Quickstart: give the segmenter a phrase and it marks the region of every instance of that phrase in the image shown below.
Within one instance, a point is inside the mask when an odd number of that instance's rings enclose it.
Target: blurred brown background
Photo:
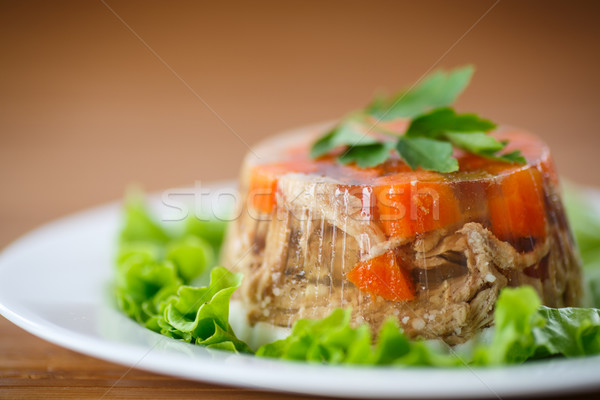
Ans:
[[[248,145],[281,130],[336,117],[365,104],[378,89],[395,90],[412,83],[434,65],[450,67],[471,63],[478,66],[474,81],[456,106],[463,111],[474,111],[502,123],[525,127],[543,136],[552,147],[561,174],[577,182],[600,186],[597,163],[600,141],[598,111],[600,104],[600,3],[589,1],[369,1],[285,1],[219,2],[107,0],[103,1],[0,1],[0,211],[0,247],[43,222],[77,210],[119,198],[128,184],[137,181],[150,191],[202,181],[234,178],[247,148],[185,85],[189,85]],[[166,67],[141,41],[143,39],[170,67]]]

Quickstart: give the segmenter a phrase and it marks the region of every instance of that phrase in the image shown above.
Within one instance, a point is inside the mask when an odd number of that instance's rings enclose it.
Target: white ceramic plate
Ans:
[[[179,377],[223,384],[328,396],[381,398],[470,397],[492,397],[563,392],[600,387],[600,357],[536,362],[510,368],[478,369],[463,368],[454,370],[418,368],[397,369],[385,368],[335,367],[276,361],[212,351],[164,337],[143,328],[117,311],[107,291],[113,275],[112,259],[121,216],[119,203],[114,203],[64,218],[37,229],[9,246],[0,257],[0,313],[22,328],[46,340],[79,352],[127,366]],[[156,200],[157,211],[167,208]],[[232,184],[221,184],[221,188],[231,188]]]

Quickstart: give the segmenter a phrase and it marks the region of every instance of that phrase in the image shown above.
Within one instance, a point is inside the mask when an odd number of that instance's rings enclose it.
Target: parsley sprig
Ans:
[[[378,97],[365,108],[355,112],[343,119],[331,130],[314,143],[311,150],[311,156],[316,159],[338,148],[345,149],[338,157],[338,161],[343,164],[353,163],[363,168],[376,166],[386,161],[394,149],[412,169],[420,168],[441,172],[452,172],[458,170],[458,162],[452,155],[454,146],[471,153],[495,160],[513,163],[526,163],[519,150],[506,154],[500,154],[507,144],[487,134],[497,127],[493,122],[470,113],[459,114],[449,107],[464,90],[470,82],[474,69],[471,65],[448,72],[437,71],[427,77],[418,85],[388,98]],[[378,122],[388,122],[401,118],[407,118],[411,120],[405,132],[392,132],[381,126]]]

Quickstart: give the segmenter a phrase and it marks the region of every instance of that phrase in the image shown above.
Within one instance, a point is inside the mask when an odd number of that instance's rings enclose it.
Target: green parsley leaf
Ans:
[[[343,120],[327,134],[313,144],[310,154],[312,158],[317,158],[340,146],[353,146],[374,144],[378,141],[367,134],[365,129],[359,122],[356,117],[352,117],[349,119]]]
[[[349,147],[344,154],[340,155],[338,159],[341,164],[348,164],[354,161],[359,167],[364,168],[373,167],[386,161],[390,155],[390,151],[394,148],[395,144],[394,142],[384,142],[380,143],[376,143]]]
[[[469,65],[464,67],[455,69],[449,72],[440,70],[433,73],[428,76],[419,84],[407,91],[402,91],[390,98],[386,99],[381,97],[376,99],[366,107],[366,113],[376,117],[383,121],[387,121],[403,117],[414,117],[431,109],[451,105],[467,86],[475,69]]]
[[[412,138],[404,136],[399,138],[396,148],[399,154],[413,170],[419,167],[440,172],[452,172],[458,170],[458,161],[452,157],[453,148],[450,143],[438,140],[421,137]]]
[[[414,169],[419,167],[440,172],[450,172],[458,170],[458,161],[452,157],[452,145],[474,154],[494,160],[512,163],[525,163],[525,159],[518,150],[507,154],[499,154],[508,144],[486,134],[496,128],[496,124],[475,114],[458,114],[449,106],[465,88],[469,82],[473,73],[473,67],[467,66],[449,72],[439,71],[430,75],[419,84],[390,98],[378,97],[363,110],[354,112],[316,142],[311,149],[311,157],[316,158],[328,153],[337,148],[344,146],[346,151],[338,157],[338,161],[343,164],[353,163],[362,168],[372,167],[385,162],[392,154],[393,145],[377,138],[383,135],[392,136],[396,142],[395,148],[402,158]],[[386,121],[409,117],[412,121],[404,134],[387,126],[380,126],[370,120],[374,117]],[[368,135],[372,131],[377,135]]]
[[[494,155],[492,158],[502,161],[512,163],[524,164],[527,162],[524,156],[522,155],[520,150],[516,150],[514,151],[506,154],[500,155]]]
[[[445,136],[456,146],[472,153],[478,153],[489,152],[494,153],[501,150],[505,147],[505,144],[500,142],[492,136],[489,136],[483,132],[464,133],[460,132],[447,132]]]
[[[481,156],[492,160],[510,163],[526,164],[526,160],[522,155],[520,150],[516,150],[506,154],[496,154],[495,152],[487,151],[483,151],[476,153]]]
[[[481,118],[475,114],[457,114],[452,108],[439,108],[428,113],[413,119],[406,133],[406,137],[426,137],[436,139],[441,137],[448,132],[457,132],[461,133],[472,132],[487,132],[497,127],[493,122]]]

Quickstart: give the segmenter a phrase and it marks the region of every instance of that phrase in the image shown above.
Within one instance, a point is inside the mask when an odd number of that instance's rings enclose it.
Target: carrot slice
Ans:
[[[509,174],[499,177],[499,182],[492,185],[489,190],[488,197],[488,204],[492,231],[500,240],[507,240],[525,237],[531,237],[540,238],[546,236],[546,219],[542,173],[534,167],[526,167],[513,171]]]
[[[430,231],[450,225],[460,221],[461,215],[459,203],[450,185],[443,176],[435,172],[418,170],[408,173],[401,173],[383,177],[378,180],[374,188],[381,224],[385,233],[390,237],[411,237],[417,234]]]
[[[499,136],[499,139],[509,141],[504,151],[509,152],[516,150],[520,150],[523,155],[529,162],[529,164],[536,164],[541,172],[544,179],[556,186],[559,184],[557,172],[548,148],[541,139],[524,131],[516,130],[510,130],[502,132]]]
[[[402,269],[397,262],[397,258],[392,250],[382,255],[365,261],[360,261],[347,275],[348,280],[358,287],[361,290],[376,296],[392,301],[408,301],[414,299],[414,288],[411,280],[407,272]]]
[[[274,210],[276,202],[275,194],[279,177],[288,173],[307,173],[317,171],[317,165],[307,160],[297,160],[295,161],[257,165],[252,168],[250,176],[248,199],[250,205],[256,210],[265,213],[270,213]]]
[[[538,238],[544,237],[546,233],[546,221],[544,195],[544,175],[548,177],[551,183],[557,184],[557,178],[551,158],[546,154],[544,159],[539,162],[539,169],[534,166],[525,167],[521,165],[499,162],[472,155],[464,157],[459,161],[462,170],[479,170],[487,172],[495,176],[487,191],[487,203],[492,232],[501,240],[508,240],[533,237]],[[526,137],[518,139],[528,145],[523,147],[528,154],[541,153],[540,142],[534,142]],[[524,142],[527,138],[530,142]]]

